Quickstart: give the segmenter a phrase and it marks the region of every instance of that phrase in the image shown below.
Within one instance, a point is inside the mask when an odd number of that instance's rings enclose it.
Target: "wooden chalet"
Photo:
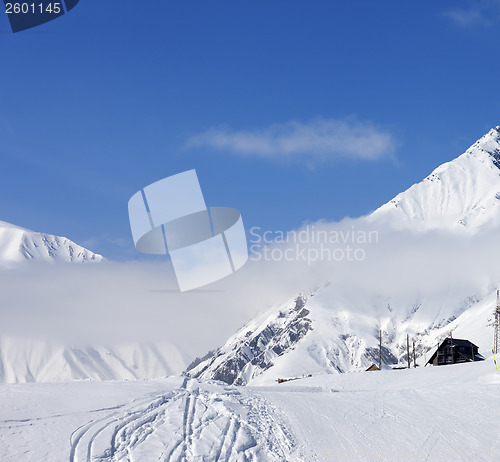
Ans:
[[[430,364],[434,366],[468,362],[481,361],[485,359],[483,356],[478,353],[478,347],[468,340],[462,339],[456,339],[449,337],[442,342],[426,364]]]

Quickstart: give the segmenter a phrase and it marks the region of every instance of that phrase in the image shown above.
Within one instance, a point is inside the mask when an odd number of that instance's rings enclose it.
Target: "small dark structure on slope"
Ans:
[[[368,371],[378,371],[380,370],[379,367],[378,367],[374,364],[373,364],[367,369],[365,370]]]
[[[442,342],[426,364],[431,364],[435,366],[442,365],[468,362],[481,361],[485,359],[483,356],[478,353],[478,347],[468,340],[460,339],[454,339],[449,337]]]

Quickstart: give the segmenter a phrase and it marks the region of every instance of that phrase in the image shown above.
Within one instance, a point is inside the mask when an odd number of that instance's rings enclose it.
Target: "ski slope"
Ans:
[[[42,384],[8,384],[0,387],[0,461],[55,461],[244,461],[492,461],[500,458],[500,446],[494,442],[500,428],[497,416],[500,411],[500,374],[496,373],[492,359],[483,362],[395,371],[363,372],[317,376],[270,386],[235,387],[218,382],[175,377],[147,381],[46,383]]]

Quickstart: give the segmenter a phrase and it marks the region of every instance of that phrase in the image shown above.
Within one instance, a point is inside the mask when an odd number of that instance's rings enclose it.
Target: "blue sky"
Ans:
[[[35,230],[66,236],[114,260],[144,258],[134,250],[128,223],[127,201],[138,189],[160,179],[195,167],[209,206],[231,206],[240,210],[247,229],[253,226],[274,230],[290,230],[309,220],[334,220],[366,214],[430,173],[435,167],[457,156],[490,128],[500,124],[499,74],[500,2],[492,0],[423,2],[377,1],[184,1],[81,0],[77,7],[65,16],[32,30],[11,34],[6,15],[0,21],[0,219]]]

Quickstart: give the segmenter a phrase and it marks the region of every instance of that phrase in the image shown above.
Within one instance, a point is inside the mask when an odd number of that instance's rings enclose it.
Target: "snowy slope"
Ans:
[[[230,384],[245,385],[254,377],[274,366],[275,358],[289,353],[300,340],[312,330],[311,321],[308,317],[310,313],[306,306],[307,300],[304,296],[300,296],[290,301],[280,310],[274,309],[246,325],[236,334],[229,339],[223,347],[211,353],[202,360],[197,360],[188,367],[187,374],[192,377],[207,377]]]
[[[180,351],[173,345],[167,342],[151,344],[141,344],[133,343],[108,346],[83,346],[65,345],[45,340],[30,340],[3,336],[0,340],[0,383],[48,382],[90,379],[97,380],[132,380],[178,374],[182,371],[186,363],[186,359]]]
[[[482,226],[498,224],[500,220],[500,126],[492,129],[457,158],[440,166],[421,182],[412,186],[378,209],[368,217],[368,222],[376,224],[384,223],[400,229],[408,228],[419,231],[435,229],[462,230],[472,233]]]
[[[450,323],[440,328],[428,333],[422,340],[423,350],[427,350],[425,355],[421,359],[422,366],[437,349],[437,344],[450,335],[454,338],[470,339],[475,344],[479,347],[479,351],[484,355],[490,355],[494,329],[493,323],[496,304],[496,291],[493,291],[483,299],[475,303]]]
[[[500,410],[500,376],[495,371],[492,359],[482,362],[431,368],[318,376],[266,387],[234,387],[220,383],[173,377],[148,381],[118,382],[83,382],[40,384],[9,384],[0,387],[0,458],[3,462],[118,461],[218,461],[301,461],[306,462],[361,461],[385,462],[418,461],[443,462],[497,461],[500,456],[500,448],[493,439],[499,430],[498,417]]]
[[[35,232],[1,221],[0,222],[0,267],[11,267],[27,261],[52,262],[99,262],[103,260],[102,256],[82,247],[66,238],[42,233]]]

